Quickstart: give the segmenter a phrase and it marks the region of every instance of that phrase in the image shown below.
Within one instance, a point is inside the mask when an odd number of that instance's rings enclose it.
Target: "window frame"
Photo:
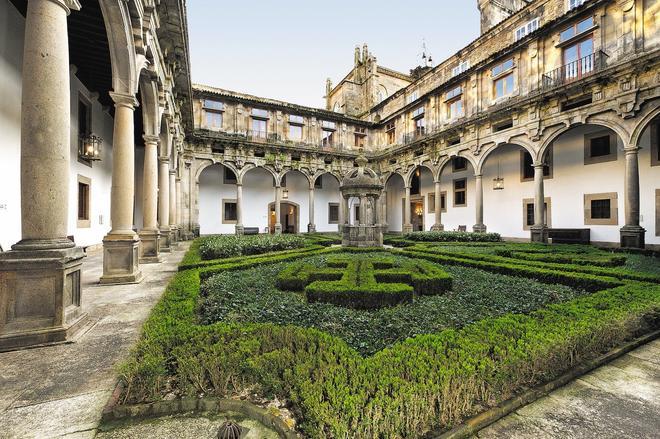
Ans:
[[[468,204],[467,199],[468,182],[466,177],[463,178],[453,179],[452,185],[453,193],[453,198],[452,202],[453,207],[467,207]],[[461,192],[464,193],[464,203],[458,204],[456,200],[456,194]],[[462,181],[465,183],[465,187],[462,189],[456,189],[456,183]]]
[[[533,224],[529,225],[527,223],[527,210],[529,205],[534,206],[535,200],[534,198],[526,198],[522,200],[522,208],[523,206],[522,214],[522,218],[523,230],[527,231],[530,230]],[[552,216],[551,212],[552,208],[551,197],[544,197],[545,211],[545,215],[544,222],[546,227],[551,228],[552,226]]]
[[[468,167],[468,161],[469,160],[464,157],[460,156],[454,156],[456,157],[452,157],[451,162],[452,160],[452,172],[455,173],[467,171]],[[456,160],[458,159],[462,160],[465,165],[465,166],[461,168],[457,168],[456,165]]]
[[[387,123],[385,127],[386,139],[388,145],[394,145],[396,142],[396,125],[394,121]]]
[[[514,42],[520,41],[522,39],[539,29],[540,25],[540,18],[536,17],[523,25],[517,28],[514,32]]]
[[[225,166],[223,166],[223,184],[236,185],[238,181],[237,177],[235,172],[229,168]],[[228,172],[230,172],[234,175],[234,179],[228,178]]]
[[[339,224],[340,222],[340,203],[336,202],[329,202],[328,205],[328,224]],[[331,212],[332,208],[336,208],[337,210],[337,220],[333,221],[331,217]]]
[[[652,122],[649,128],[650,130],[650,152],[651,160],[650,167],[660,166],[660,120]]]
[[[546,152],[545,157],[544,176],[544,180],[553,178],[553,147],[549,146]],[[524,149],[521,149],[520,154],[520,182],[527,182],[534,180],[533,172],[531,177],[525,177],[525,160],[526,154],[532,155]],[[532,166],[533,164],[533,156],[532,158]],[[546,173],[546,168],[548,169],[547,174]],[[533,171],[533,165],[531,170]]]
[[[618,160],[618,141],[616,133],[610,130],[603,130],[590,133],[584,135],[584,166],[588,165],[609,162]],[[610,141],[610,154],[593,157],[591,154],[591,140],[604,137],[609,135]]]
[[[493,79],[493,101],[497,101],[511,96],[515,93],[515,80],[513,71],[509,71],[509,73],[501,75]],[[498,84],[502,82],[504,84],[503,89],[503,94],[498,96]],[[510,90],[505,90],[505,86],[510,78]]]
[[[223,197],[222,202],[222,210],[221,214],[222,224],[237,224],[238,218],[238,211],[237,200],[235,199],[224,199]],[[234,204],[236,207],[236,219],[232,220],[230,220],[226,219],[226,205],[228,204]]]
[[[609,192],[607,193],[584,194],[583,208],[584,210],[584,225],[618,225],[618,192]],[[591,201],[602,200],[604,199],[609,199],[610,203],[610,218],[593,218],[591,211]]]
[[[91,178],[83,176],[78,173],[77,180],[78,185],[77,196],[78,211],[77,214],[77,228],[91,228],[91,186],[92,182]],[[81,186],[85,186],[86,188],[85,200],[83,205],[83,209],[86,213],[86,217],[81,217],[80,214],[81,201],[80,196],[81,198]]]

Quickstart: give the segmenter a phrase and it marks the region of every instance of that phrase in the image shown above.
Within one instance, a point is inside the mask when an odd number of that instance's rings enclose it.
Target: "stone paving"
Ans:
[[[140,284],[115,286],[101,286],[97,283],[102,271],[102,253],[97,251],[87,256],[83,263],[83,309],[97,323],[74,343],[4,353],[0,353],[0,438],[44,438],[61,437],[81,439],[94,437],[101,417],[102,410],[114,389],[117,377],[114,366],[126,356],[140,334],[140,329],[152,307],[161,296],[168,281],[175,272],[177,266],[189,244],[181,243],[173,253],[163,253],[163,263],[142,265],[145,278]]]
[[[479,432],[476,437],[480,439],[510,438],[523,439],[575,439],[588,438],[645,439],[660,438],[660,338],[649,343],[583,376],[529,405],[522,408]]]

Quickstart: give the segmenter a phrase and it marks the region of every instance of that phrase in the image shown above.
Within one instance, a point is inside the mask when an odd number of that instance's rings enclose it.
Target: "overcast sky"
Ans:
[[[335,0],[331,1],[301,0],[274,1],[270,0],[189,0],[187,4],[190,36],[192,77],[194,82],[315,107],[324,107],[325,79],[330,77],[335,85],[352,68],[354,47],[366,42],[380,65],[406,73],[419,63],[423,38],[432,55],[435,65],[477,37],[479,33],[479,19],[476,0]]]

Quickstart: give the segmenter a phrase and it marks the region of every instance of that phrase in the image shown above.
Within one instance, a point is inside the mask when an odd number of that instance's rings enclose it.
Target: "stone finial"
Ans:
[[[363,148],[360,147],[358,156],[355,161],[361,171],[363,171],[367,164],[368,164],[368,160],[364,154]]]
[[[356,45],[354,53],[354,65],[357,66],[360,64],[360,58],[361,56],[360,49],[359,45]]]

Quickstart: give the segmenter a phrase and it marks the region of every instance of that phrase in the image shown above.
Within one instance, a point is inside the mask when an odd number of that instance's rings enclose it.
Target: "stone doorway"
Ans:
[[[418,196],[411,196],[410,209],[411,209],[410,216],[410,221],[412,225],[412,231],[425,231],[425,223],[424,218],[425,206],[424,197]],[[402,213],[405,213],[405,197],[402,200]],[[403,222],[406,215],[402,214],[402,220]]]
[[[288,233],[292,234],[299,233],[299,206],[295,203],[286,201],[288,202],[280,202],[280,223],[282,227],[282,233]],[[275,216],[275,202],[269,204],[269,230],[272,235],[275,230],[276,217]]]

